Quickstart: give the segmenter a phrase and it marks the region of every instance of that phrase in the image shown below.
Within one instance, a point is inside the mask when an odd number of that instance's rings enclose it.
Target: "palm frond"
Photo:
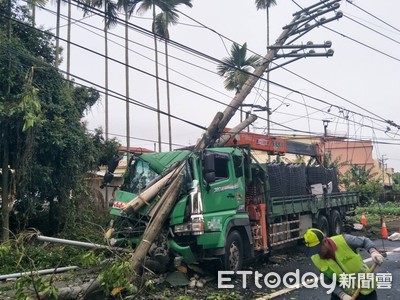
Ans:
[[[110,1],[109,1],[106,9],[105,20],[105,21],[107,28],[111,28],[117,25],[118,21],[118,8],[117,3]]]
[[[45,7],[46,3],[47,5],[48,0],[27,0],[27,4],[30,9],[32,9],[34,6]]]
[[[255,2],[257,10],[260,10],[269,8],[273,6],[277,5],[277,4],[276,0],[255,0]]]
[[[168,22],[165,13],[160,13],[156,16],[155,23],[155,27],[154,31],[157,35],[161,36],[167,40],[169,39]]]

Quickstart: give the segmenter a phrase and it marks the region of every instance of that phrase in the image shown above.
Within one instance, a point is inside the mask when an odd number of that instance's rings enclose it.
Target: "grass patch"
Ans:
[[[382,218],[384,220],[389,233],[389,235],[394,232],[398,232],[400,227],[400,202],[386,202],[384,203],[373,203],[367,206],[360,206],[356,208],[355,212],[355,216],[347,217],[346,216],[346,220],[350,223],[361,223],[361,215],[363,211],[367,220],[368,225],[368,229],[372,229],[375,233],[377,237],[380,237],[382,226]]]
[[[373,215],[392,216],[400,216],[400,202],[387,202],[383,203],[376,203],[366,206],[361,206],[356,208],[356,214],[361,215],[362,212],[365,212],[367,216],[367,214]]]

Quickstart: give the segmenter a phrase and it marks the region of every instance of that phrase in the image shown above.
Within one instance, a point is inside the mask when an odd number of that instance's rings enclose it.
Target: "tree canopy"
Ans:
[[[8,3],[0,2],[0,125],[1,131],[0,160],[4,170],[5,163],[16,171],[17,199],[28,199],[32,197],[49,202],[51,206],[56,202],[61,203],[79,191],[83,184],[83,178],[88,171],[96,169],[101,163],[106,162],[117,149],[118,144],[115,140],[103,141],[101,129],[92,134],[88,132],[81,120],[87,110],[100,99],[100,93],[93,89],[68,83],[63,76],[55,67],[55,49],[53,36],[48,32],[31,27],[31,17],[27,8],[13,3],[10,11],[7,7]],[[50,213],[53,222],[58,218],[54,211]],[[3,224],[6,211],[3,206]]]

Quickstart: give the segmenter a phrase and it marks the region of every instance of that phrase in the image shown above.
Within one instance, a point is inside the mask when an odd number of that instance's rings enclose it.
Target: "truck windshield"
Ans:
[[[132,193],[140,194],[153,179],[159,175],[150,168],[148,163],[140,160],[137,160],[131,167],[129,171],[129,175],[124,184],[126,190]]]

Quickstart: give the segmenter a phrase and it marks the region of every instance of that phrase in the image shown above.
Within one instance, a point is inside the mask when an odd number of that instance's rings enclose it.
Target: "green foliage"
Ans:
[[[400,173],[396,172],[397,173],[394,173],[392,177],[393,181],[393,190],[395,193],[399,193],[400,191]]]
[[[322,165],[326,168],[336,168],[336,170],[338,170],[343,166],[347,164],[347,162],[346,161],[340,162],[341,158],[340,156],[335,158],[335,159],[332,158],[332,154],[329,150],[328,152],[325,152],[323,156],[323,160]]]
[[[6,130],[9,138],[1,140],[1,144],[7,143],[10,151],[8,164],[16,171],[17,199],[28,202],[33,199],[38,203],[48,202],[50,207],[47,226],[51,235],[59,230],[71,211],[62,209],[64,204],[70,201],[84,190],[82,182],[88,171],[96,170],[98,166],[109,160],[116,151],[119,145],[116,140],[104,141],[99,130],[93,135],[88,133],[81,120],[87,110],[99,100],[100,96],[96,90],[67,83],[60,72],[54,68],[55,52],[54,40],[50,33],[37,30],[31,26],[31,18],[28,10],[15,1],[12,1],[12,39],[7,38],[7,18],[0,18],[0,128]],[[0,3],[0,12],[6,12],[7,8],[5,3]],[[1,152],[6,148],[0,145]],[[3,156],[0,152],[0,164]]]
[[[255,2],[257,10],[267,9],[271,7],[271,6],[275,6],[277,4],[276,1],[277,0],[256,0]]]
[[[192,300],[194,299],[190,296],[185,295],[181,295],[174,298],[176,300]]]
[[[64,221],[63,231],[59,232],[59,237],[66,239],[85,241],[102,244],[104,243],[103,236],[104,238],[104,233],[109,222],[109,213],[96,205],[95,200],[91,201],[89,191],[85,190],[72,200],[67,202],[62,205],[62,209],[68,211],[68,213]]]
[[[114,254],[110,251],[97,249],[93,250],[60,244],[39,242],[35,238],[36,232],[26,232],[26,233],[15,236],[6,243],[0,244],[0,257],[1,265],[0,267],[2,274],[36,271],[44,269],[69,266],[73,265],[84,268],[99,264],[103,260]],[[102,243],[103,227],[97,224],[106,223],[107,219],[105,212],[103,216],[92,207],[89,202],[86,206],[82,205],[78,207],[68,207],[71,217],[68,224],[60,237],[64,238],[97,243]],[[16,299],[40,299],[36,296],[30,297],[39,293],[46,293],[48,299],[57,299],[57,291],[52,283],[52,278],[45,279],[49,277],[26,276],[18,280],[15,286],[15,294]]]
[[[389,233],[396,231],[398,231],[398,226],[399,226],[397,221],[393,222],[388,222],[389,219],[398,220],[400,213],[400,207],[399,202],[389,202],[381,203],[376,202],[371,204],[366,205],[357,207],[355,211],[355,215],[353,216],[346,217],[346,220],[350,223],[361,223],[361,213],[364,212],[369,226],[371,226],[372,230],[376,233],[380,233],[382,226],[381,222],[383,217],[385,219],[387,227]]]
[[[20,272],[24,272],[74,265],[81,267],[85,267],[96,264],[104,257],[104,253],[97,254],[96,256],[86,249],[59,244],[44,244],[40,242],[27,241],[27,234],[21,234],[14,239],[10,239],[9,244],[0,244],[1,272],[4,274],[8,274]]]
[[[3,262],[3,258],[4,260],[10,252],[11,248],[9,245],[4,244],[0,244],[0,258]]]
[[[382,184],[379,178],[375,180],[372,173],[372,168],[368,169],[364,166],[352,165],[350,169],[346,171],[344,175],[340,177],[340,181],[345,187],[347,191],[355,191],[360,193],[360,198],[361,204],[364,204],[379,200],[379,195],[383,192],[383,188]]]
[[[393,181],[395,185],[400,185],[400,173],[398,172],[397,172],[393,174]]]
[[[131,266],[129,261],[129,257],[122,256],[117,258],[117,260],[113,261],[110,266],[103,269],[99,275],[100,279],[101,285],[106,294],[114,296],[124,292],[131,294],[137,293],[137,287],[131,283],[131,277],[132,273]]]
[[[38,295],[45,295],[46,299],[51,299],[58,300],[58,290],[52,283],[51,278],[48,282],[44,278],[37,275],[26,275],[17,280],[15,287],[15,300],[26,300],[31,299],[30,296],[31,294],[35,294],[37,299],[40,299],[44,297]]]
[[[94,252],[95,251],[88,251],[88,252],[82,255],[82,266],[83,268],[87,268],[91,266],[96,265],[100,263],[100,259],[99,258]]]
[[[259,56],[253,55],[247,58],[247,43],[245,43],[241,46],[235,43],[231,46],[231,56],[222,59],[222,63],[217,66],[217,73],[221,76],[225,78],[224,83],[226,89],[230,91],[234,90],[239,93],[244,84],[247,80],[252,69],[255,67],[259,60]]]
[[[32,67],[28,74],[25,82],[22,96],[22,100],[18,106],[18,109],[23,113],[24,124],[22,130],[23,132],[32,127],[41,120],[40,113],[41,115],[41,105],[38,96],[39,89],[33,86],[34,67]]]
[[[400,216],[400,206],[398,202],[388,202],[390,201],[383,203],[377,203],[371,204],[367,206],[361,206],[356,208],[356,215],[360,215],[363,211],[367,214],[377,214],[381,216]]]
[[[61,244],[39,242],[34,238],[37,232],[34,232],[26,232],[16,235],[6,243],[0,244],[0,259],[1,263],[0,267],[2,274],[6,274],[59,267],[71,266],[72,265],[84,268],[96,264],[114,254],[104,250],[93,250]],[[66,221],[66,225],[58,237],[64,239],[74,240],[94,243],[103,244],[103,235],[108,219],[106,212],[100,212],[94,209],[90,202],[85,205],[73,206],[68,206],[69,217]],[[34,266],[31,262],[35,262]]]
[[[115,138],[105,141],[102,129],[98,128],[99,129],[95,129],[95,133],[91,134],[92,140],[94,145],[97,150],[96,157],[96,161],[97,165],[107,165],[112,157],[113,157],[113,155],[117,153],[117,150],[120,145],[118,141]]]
[[[373,179],[373,174],[371,174],[373,168],[368,169],[367,170],[365,165],[361,166],[360,166],[356,164],[355,165],[351,165],[350,169],[347,170],[344,175],[342,179],[342,183],[345,185],[346,189],[359,186],[359,185],[363,185],[369,182]]]
[[[242,298],[240,296],[240,295],[235,292],[228,293],[224,292],[214,292],[216,293],[211,293],[207,296],[206,300],[234,300]]]

